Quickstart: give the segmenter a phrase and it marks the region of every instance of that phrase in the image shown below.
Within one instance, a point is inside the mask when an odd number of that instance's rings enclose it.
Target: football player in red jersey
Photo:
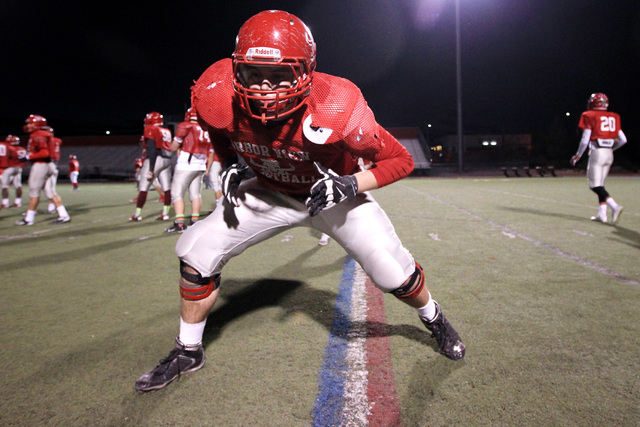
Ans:
[[[264,11],[249,19],[240,29],[232,59],[219,60],[207,69],[192,88],[192,102],[204,127],[208,130],[215,150],[225,161],[239,155],[248,166],[232,165],[221,174],[225,206],[183,232],[175,247],[180,263],[181,320],[174,350],[154,368],[138,379],[134,387],[142,392],[162,388],[182,374],[200,369],[205,361],[202,340],[206,319],[218,296],[222,267],[232,258],[251,246],[295,226],[308,227],[328,234],[357,261],[379,289],[396,297],[417,310],[419,318],[436,339],[442,354],[454,360],[462,360],[466,349],[458,334],[428,291],[424,271],[403,246],[386,214],[368,192],[408,176],[413,168],[413,159],[404,147],[377,122],[358,88],[347,80],[315,71],[316,51],[311,32],[299,18],[284,11]],[[369,170],[362,170],[357,166],[360,157],[375,164]],[[250,167],[256,176],[242,182]]]
[[[46,182],[51,175],[57,172],[57,168],[54,162],[57,145],[59,157],[59,144],[58,146],[52,131],[44,117],[37,115],[31,115],[25,120],[24,131],[29,134],[29,139],[27,147],[27,154],[25,159],[31,161],[31,168],[29,176],[29,194],[30,198],[27,212],[23,219],[14,223],[17,225],[33,225],[36,212],[40,197],[40,192],[44,190],[46,197],[54,202],[59,217],[51,223],[55,224],[66,223],[71,219],[60,197],[55,191],[55,187],[45,187]]]
[[[19,145],[20,141],[19,137],[12,135],[8,135],[4,142],[0,143],[0,166],[3,170],[0,176],[0,180],[2,191],[2,203],[0,208],[16,207],[20,207],[22,204],[21,198],[22,194],[22,169],[26,166],[26,162],[19,160],[26,157],[26,150]],[[13,205],[9,203],[9,186],[13,186],[15,190],[15,197]]]
[[[202,188],[203,176],[209,165],[209,153],[211,146],[208,134],[198,123],[196,113],[193,108],[188,108],[184,121],[178,124],[172,144],[172,150],[179,153],[172,182],[171,191],[172,201],[176,216],[173,226],[164,231],[178,233],[185,231],[185,203],[183,197],[188,188],[191,205],[191,225],[198,221],[202,204],[201,190]]]
[[[141,212],[146,202],[148,191],[155,177],[157,177],[164,193],[164,202],[163,211],[157,219],[167,221],[170,219],[169,214],[171,203],[171,174],[172,158],[173,154],[171,150],[172,137],[171,131],[163,126],[164,122],[164,118],[162,114],[155,112],[150,112],[145,116],[144,123],[144,131],[143,135],[146,146],[146,152],[140,176],[139,187],[135,213],[129,219],[129,221],[142,221]]]
[[[59,172],[58,163],[60,159],[62,140],[55,136],[53,128],[49,128],[50,132],[54,135],[53,144],[53,148],[51,151],[51,158],[50,167],[52,172],[45,182],[45,194],[56,194],[56,188]],[[48,214],[56,214],[57,210],[54,200],[50,196],[48,207]]]
[[[583,132],[577,152],[571,159],[571,163],[574,167],[588,147],[589,149],[589,157],[587,171],[589,188],[598,196],[599,207],[598,214],[590,220],[607,223],[607,207],[611,208],[612,214],[611,223],[615,225],[619,222],[623,207],[616,202],[605,189],[604,185],[614,158],[613,152],[626,144],[627,139],[621,127],[619,114],[608,110],[609,104],[609,98],[603,93],[593,93],[588,100],[587,110],[582,113],[579,123],[579,127]]]
[[[73,186],[73,190],[78,190],[78,181],[80,166],[79,160],[77,159],[77,155],[73,154],[69,154],[69,177],[71,182]]]

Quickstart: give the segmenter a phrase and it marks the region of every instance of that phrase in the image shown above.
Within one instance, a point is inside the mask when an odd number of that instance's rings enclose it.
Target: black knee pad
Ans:
[[[599,203],[606,203],[607,198],[610,197],[609,193],[607,192],[603,186],[601,186],[597,187],[591,188],[592,191],[598,195]]]
[[[207,297],[220,286],[220,276],[210,277],[204,277],[194,269],[182,261],[180,261],[180,271],[181,277],[179,281],[180,291],[182,298],[189,300],[200,300]],[[194,273],[187,271],[187,267],[196,272]]]
[[[391,293],[398,298],[403,299],[413,298],[419,295],[423,289],[425,285],[425,276],[422,268],[416,261],[416,267],[412,275],[407,283],[399,288],[395,290],[391,291]]]

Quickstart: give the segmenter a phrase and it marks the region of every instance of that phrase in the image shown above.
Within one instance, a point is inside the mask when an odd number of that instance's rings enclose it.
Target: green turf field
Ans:
[[[167,354],[179,329],[178,264],[173,249],[177,236],[162,232],[169,224],[154,220],[162,206],[150,195],[140,223],[127,222],[135,207],[127,201],[137,194],[133,184],[81,184],[80,191],[72,192],[69,184],[60,184],[58,190],[73,220],[69,224],[51,225],[51,216],[39,212],[32,227],[14,227],[24,207],[0,210],[1,272],[0,347],[2,351],[0,425],[121,425],[302,426],[311,424],[318,382],[346,253],[334,242],[319,248],[317,232],[295,228],[249,250],[226,265],[220,297],[205,331],[206,366],[159,391],[139,395],[133,388],[134,381]],[[468,349],[463,362],[452,362],[437,353],[435,345],[411,309],[387,295],[384,300],[395,383],[403,426],[493,425],[574,426],[640,426],[640,178],[611,176],[606,188],[626,208],[617,227],[588,221],[596,211],[596,196],[588,190],[584,175],[552,178],[409,178],[373,193],[395,224],[399,237],[425,269],[431,291],[461,335]],[[214,206],[211,190],[205,192],[205,208]]]

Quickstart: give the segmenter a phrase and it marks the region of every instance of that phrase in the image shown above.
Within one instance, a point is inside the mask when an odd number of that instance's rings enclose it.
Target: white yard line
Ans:
[[[640,282],[631,278],[625,276],[608,268],[599,265],[575,255],[571,254],[511,229],[510,228],[483,217],[461,207],[445,201],[439,198],[424,192],[420,191],[408,186],[403,186],[406,188],[438,202],[467,215],[473,218],[491,225],[501,230],[504,235],[511,237],[511,235],[524,240],[549,251],[556,255],[570,260],[626,283],[640,287]]]

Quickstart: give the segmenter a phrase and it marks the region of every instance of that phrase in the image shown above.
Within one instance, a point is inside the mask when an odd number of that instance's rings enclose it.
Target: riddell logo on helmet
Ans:
[[[246,56],[248,61],[260,60],[264,60],[266,59],[274,61],[279,61],[281,58],[281,53],[279,49],[264,47],[257,47],[253,48],[248,48]]]

